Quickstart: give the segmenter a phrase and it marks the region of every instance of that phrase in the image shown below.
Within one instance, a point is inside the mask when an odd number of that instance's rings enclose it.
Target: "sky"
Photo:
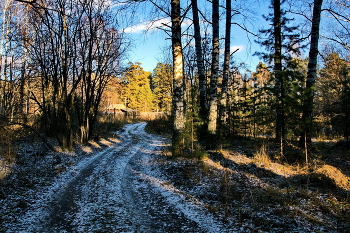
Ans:
[[[169,24],[170,18],[164,18],[152,24],[147,23],[147,18],[145,15],[139,22],[125,28],[126,35],[132,42],[129,52],[127,62],[140,62],[145,71],[153,71],[158,62],[164,62],[164,51],[169,52],[171,43],[169,36],[164,32],[157,28],[165,24],[171,25]],[[234,54],[234,58],[238,63],[245,62],[248,68],[254,71],[257,64],[260,60],[257,56],[251,56],[254,52],[261,50],[260,45],[256,44],[253,37],[248,37],[247,33],[238,27],[233,25],[232,27],[231,48],[231,52],[240,49]],[[260,16],[264,13],[259,13],[260,15],[256,15],[256,20],[260,19],[260,23],[266,21]],[[224,17],[223,15],[220,27],[223,29],[225,27],[224,22]],[[267,7],[268,6],[264,6],[266,9],[260,9],[259,12],[267,12]],[[190,22],[184,21],[184,25],[187,26]],[[221,46],[223,49],[223,40],[221,40]],[[259,28],[255,28],[255,34]]]

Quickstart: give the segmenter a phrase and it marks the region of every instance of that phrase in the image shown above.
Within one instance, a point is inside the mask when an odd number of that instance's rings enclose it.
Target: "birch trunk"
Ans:
[[[184,138],[185,124],[185,116],[184,85],[183,79],[184,75],[184,70],[182,49],[181,36],[181,27],[180,0],[171,0],[171,10],[172,32],[172,42],[173,64],[173,70],[174,68],[173,77],[174,86],[173,97],[173,127],[172,144],[172,148],[173,156],[179,156],[184,154],[185,144]]]
[[[231,11],[231,0],[226,0],[226,18],[225,39],[225,47],[224,56],[223,75],[221,93],[220,101],[219,114],[219,134],[220,138],[222,138],[224,133],[224,128],[227,114],[226,107],[227,103],[228,83],[229,76],[230,56],[230,47],[231,39],[230,41],[231,33],[231,18],[232,20]]]
[[[219,40],[219,0],[212,0],[212,28],[213,32],[212,47],[212,61],[211,70],[210,91],[209,96],[210,100],[209,105],[209,111],[208,134],[208,145],[211,149],[217,147],[217,122],[218,114],[217,110],[218,106],[218,98],[217,91],[219,71],[219,46],[220,48]]]
[[[202,40],[200,30],[199,18],[198,13],[198,7],[197,0],[191,0],[192,5],[193,19],[194,33],[195,43],[196,55],[198,74],[199,84],[200,108],[200,112],[199,112],[201,117],[204,118],[207,116],[207,108],[206,87],[206,81],[204,64],[203,53],[202,44]]]
[[[301,146],[304,146],[311,143],[311,136],[313,116],[313,106],[315,87],[315,82],[317,75],[317,65],[318,47],[320,26],[321,16],[321,12],[322,4],[323,0],[314,0],[314,4],[312,21],[311,36],[311,41],[310,46],[308,67],[305,94],[305,98],[304,102],[302,119],[303,121],[303,131],[299,142]]]
[[[0,66],[0,80],[1,80],[5,81],[1,83],[0,92],[0,113],[4,113],[5,115],[6,107],[6,97],[5,99],[7,89],[6,88],[6,84],[7,76],[6,71],[7,63],[8,41],[8,35],[10,32],[9,26],[10,22],[10,17],[8,11],[10,11],[12,0],[4,0],[6,1],[1,4],[3,4],[2,15],[2,21],[1,19],[2,24],[1,29],[0,50],[0,57],[1,61]]]

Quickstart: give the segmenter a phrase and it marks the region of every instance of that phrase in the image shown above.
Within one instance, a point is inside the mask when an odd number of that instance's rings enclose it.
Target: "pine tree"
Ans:
[[[173,91],[173,68],[169,65],[171,64],[166,64],[158,63],[156,68],[153,70],[152,77],[152,90],[155,96],[154,98],[154,102],[156,107],[156,111],[169,112],[171,111],[171,106]]]
[[[262,134],[264,135],[269,134],[272,130],[271,125],[273,122],[274,116],[272,115],[273,111],[272,107],[274,99],[271,95],[271,90],[272,86],[271,79],[271,73],[268,68],[263,62],[259,62],[256,68],[256,70],[252,75],[255,81],[254,86],[254,97],[255,101],[254,116],[254,122],[256,125],[256,134]]]
[[[323,67],[320,71],[320,76],[317,82],[317,101],[315,105],[320,107],[319,113],[327,124],[324,128],[332,129],[334,134],[337,132],[341,132],[346,139],[349,147],[349,138],[350,118],[349,114],[350,108],[350,78],[349,71],[350,67],[348,62],[340,57],[337,53],[334,52],[327,55],[324,61]]]
[[[129,67],[126,70],[122,75],[125,83],[125,87],[123,89],[123,98],[127,104],[127,108],[146,112],[153,110],[153,99],[154,97],[150,87],[150,72],[145,72],[141,66],[141,63],[129,63]]]
[[[280,153],[284,154],[285,150],[286,132],[285,109],[285,90],[286,86],[284,78],[285,76],[283,68],[293,55],[290,54],[299,54],[299,45],[301,41],[298,34],[294,32],[298,27],[291,27],[287,25],[293,20],[286,18],[286,12],[280,7],[284,1],[278,0],[272,0],[271,3],[272,12],[268,16],[264,16],[266,20],[272,22],[272,27],[268,29],[259,31],[269,37],[265,40],[257,42],[266,47],[269,52],[267,53],[262,53],[258,52],[255,54],[260,56],[269,62],[273,62],[273,72],[275,84],[274,86],[275,100],[276,101],[275,108],[276,113],[275,128],[276,141],[280,146]]]

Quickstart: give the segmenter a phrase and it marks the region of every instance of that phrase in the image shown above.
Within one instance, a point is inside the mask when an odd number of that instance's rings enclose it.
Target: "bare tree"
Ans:
[[[346,0],[336,0],[334,1],[330,1],[330,3],[327,7],[326,5],[324,10],[328,12],[326,18],[330,18],[328,19],[329,25],[327,25],[327,30],[322,33],[320,37],[326,38],[329,42],[338,46],[340,45],[341,49],[343,49],[349,53],[350,49],[349,43],[350,41],[349,33],[350,35],[350,2]]]
[[[97,120],[98,112],[102,94],[111,77],[115,75],[119,66],[120,57],[122,52],[121,45],[121,39],[118,31],[112,26],[114,18],[107,10],[106,1],[95,2],[89,0],[84,6],[85,17],[82,20],[82,26],[77,31],[76,35],[78,54],[81,59],[77,60],[77,64],[73,66],[77,75],[81,76],[80,92],[78,92],[79,101],[76,101],[78,114],[77,113],[80,132],[81,141],[86,142],[92,137],[93,127]]]
[[[92,134],[93,126],[96,121],[98,108],[105,85],[115,72],[120,54],[121,41],[119,33],[115,28],[108,8],[107,1],[86,0],[82,2],[74,0],[55,0],[46,5],[32,5],[31,25],[36,29],[33,35],[34,41],[31,45],[31,51],[32,59],[38,63],[37,74],[40,79],[41,91],[40,95],[32,93],[32,97],[41,109],[43,122],[47,132],[56,135],[64,149],[72,150],[74,130],[79,129],[82,142],[88,140]]]

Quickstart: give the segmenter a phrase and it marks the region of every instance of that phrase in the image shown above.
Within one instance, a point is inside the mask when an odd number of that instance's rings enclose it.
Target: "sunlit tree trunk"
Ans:
[[[8,53],[8,49],[9,43],[8,38],[10,31],[9,27],[10,21],[10,15],[11,13],[9,12],[11,8],[12,0],[5,0],[2,4],[1,32],[0,45],[0,81],[1,79],[0,86],[0,114],[2,114],[6,115],[6,111],[7,101],[6,96],[8,96],[7,93],[7,79],[8,77],[7,72],[8,60],[7,62]]]
[[[202,39],[200,30],[200,26],[198,12],[198,7],[197,0],[191,0],[192,4],[193,19],[194,33],[195,42],[196,56],[198,72],[199,86],[199,92],[200,110],[200,114],[202,118],[205,118],[207,114],[207,108],[206,87],[206,81],[204,63],[203,53],[202,46]]]
[[[172,144],[172,148],[173,156],[179,156],[184,153],[185,145],[184,137],[185,125],[185,103],[184,96],[185,92],[184,87],[184,70],[182,49],[181,38],[181,27],[180,0],[171,0],[171,11],[172,33],[172,43],[173,65],[174,73],[173,71],[174,80],[173,103],[173,127]]]
[[[275,79],[276,105],[276,140],[280,145],[281,153],[284,154],[285,134],[285,125],[284,102],[284,87],[282,73],[282,38],[281,15],[281,5],[280,0],[273,0],[274,14],[273,24],[274,30],[274,73]]]
[[[303,146],[307,145],[311,143],[311,136],[313,116],[315,86],[315,82],[317,75],[317,65],[318,47],[320,26],[321,16],[321,12],[322,4],[323,0],[314,0],[314,4],[312,21],[311,36],[311,41],[310,46],[308,67],[307,74],[305,94],[305,98],[304,102],[302,120],[303,118],[303,130],[302,134],[300,138],[300,145]]]
[[[228,82],[229,77],[230,59],[230,47],[231,39],[230,41],[231,33],[231,0],[226,0],[226,19],[225,40],[224,60],[223,71],[223,76],[222,83],[220,100],[219,113],[219,130],[220,144],[221,142],[222,137],[223,139],[224,130],[226,123],[227,110],[226,106],[227,104]]]
[[[72,103],[72,96],[69,90],[70,89],[69,78],[69,73],[68,75],[69,69],[69,43],[68,32],[67,17],[65,10],[61,9],[63,27],[62,30],[62,45],[63,43],[61,54],[62,52],[62,77],[63,83],[61,104],[63,104],[62,109],[62,126],[61,130],[62,136],[61,134],[62,140],[62,148],[65,150],[73,151],[73,135],[72,131],[71,112],[73,108]]]
[[[217,147],[217,135],[218,103],[218,96],[217,94],[218,90],[219,64],[219,51],[220,47],[219,36],[219,0],[212,0],[212,28],[213,32],[212,47],[212,59],[211,72],[209,100],[208,131],[208,144],[207,142],[208,147],[213,148]]]

